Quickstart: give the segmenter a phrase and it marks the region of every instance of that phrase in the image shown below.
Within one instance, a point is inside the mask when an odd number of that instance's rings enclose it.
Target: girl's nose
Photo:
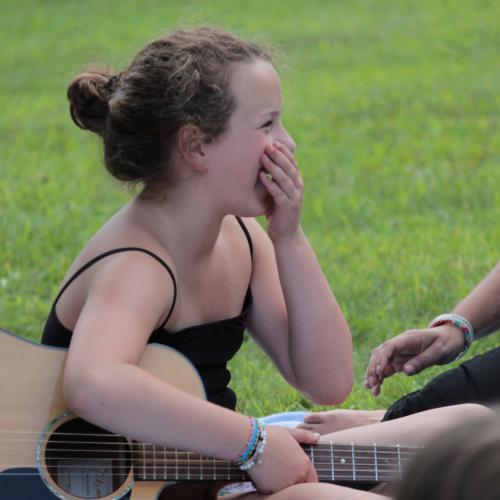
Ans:
[[[287,131],[287,130],[283,128],[282,133],[278,138],[278,141],[286,145],[289,150],[293,153],[295,153],[296,149],[296,144],[291,136]]]

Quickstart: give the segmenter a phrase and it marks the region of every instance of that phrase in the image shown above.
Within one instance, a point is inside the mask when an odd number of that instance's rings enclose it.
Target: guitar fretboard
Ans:
[[[303,449],[310,459],[317,472],[319,480],[323,482],[354,482],[358,481],[375,482],[398,481],[410,460],[420,448],[411,446],[389,446],[346,444],[321,443],[313,445],[302,445]],[[160,447],[153,445],[134,442],[132,450],[132,456],[135,479],[139,481],[195,481],[199,480],[248,481],[249,477],[230,461],[212,458],[195,453]]]

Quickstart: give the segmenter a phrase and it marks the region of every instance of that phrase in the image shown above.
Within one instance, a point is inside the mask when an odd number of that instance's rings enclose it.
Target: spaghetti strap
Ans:
[[[251,257],[253,257],[253,245],[251,237],[249,232],[246,226],[241,218],[237,216],[235,216],[245,235],[248,242]]]
[[[64,285],[59,292],[52,306],[54,309],[58,301],[64,292],[75,279],[94,264],[105,257],[118,253],[129,251],[139,251],[147,254],[159,262],[168,272],[172,280],[174,291],[172,303],[169,311],[165,319],[159,327],[163,328],[172,314],[176,302],[177,294],[177,284],[172,270],[166,262],[154,253],[146,249],[138,247],[122,247],[110,250],[96,256],[86,263],[75,272]]]

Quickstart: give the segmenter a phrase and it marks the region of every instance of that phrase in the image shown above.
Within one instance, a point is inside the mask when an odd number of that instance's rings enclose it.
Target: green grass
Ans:
[[[66,83],[86,64],[98,60],[119,69],[149,40],[174,27],[211,23],[276,47],[284,86],[286,124],[298,143],[298,157],[306,184],[303,224],[351,326],[355,347],[356,387],[343,407],[377,408],[414,389],[440,370],[434,369],[414,378],[392,377],[377,401],[360,384],[371,348],[407,328],[424,326],[433,316],[451,308],[498,261],[500,242],[500,98],[497,87],[500,80],[500,4],[495,1],[453,1],[336,0],[231,2],[226,0],[202,1],[7,1],[3,2],[0,30],[2,53],[0,68],[0,325],[32,339],[38,339],[46,315],[66,269],[89,237],[127,198],[127,193],[104,173],[98,141],[77,129],[70,121],[65,98]],[[248,340],[232,365],[241,411],[255,414],[314,407],[286,385],[252,342]],[[494,336],[474,346],[473,354],[498,343]]]

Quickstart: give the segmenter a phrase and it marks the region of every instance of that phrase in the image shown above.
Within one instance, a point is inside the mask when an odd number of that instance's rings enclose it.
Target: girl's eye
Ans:
[[[269,120],[269,121],[264,124],[263,124],[261,128],[271,127],[270,126],[272,125],[273,121],[271,120]]]

